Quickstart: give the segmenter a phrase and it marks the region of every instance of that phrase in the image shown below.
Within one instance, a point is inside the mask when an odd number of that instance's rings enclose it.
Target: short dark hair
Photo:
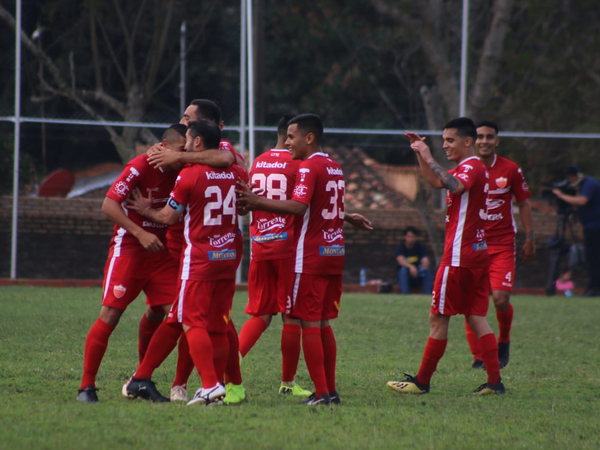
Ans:
[[[463,138],[470,137],[475,141],[477,137],[477,133],[476,128],[474,122],[470,118],[464,117],[460,117],[449,121],[444,125],[443,129],[455,129],[458,135]]]
[[[315,137],[315,143],[320,145],[323,134],[323,126],[321,120],[318,115],[314,114],[306,113],[308,114],[301,114],[291,119],[288,123],[288,125],[296,124],[301,132],[305,135],[312,132]]]
[[[219,125],[221,121],[221,109],[217,103],[213,101],[206,99],[193,99],[190,104],[197,107],[197,118],[211,121]]]
[[[293,114],[284,114],[280,119],[278,124],[277,131],[278,136],[286,136],[287,134],[288,125],[290,120],[294,118],[296,116]]]
[[[179,137],[183,137],[185,139],[187,128],[184,124],[174,124],[170,126],[165,131],[162,136],[162,140],[166,140],[170,143],[174,143],[172,142]]]
[[[580,165],[576,163],[572,163],[567,167],[566,174],[569,176],[575,176],[581,173],[582,173],[582,171]]]
[[[493,128],[495,131],[496,135],[498,134],[499,130],[497,125],[495,122],[487,120],[483,120],[485,121],[480,121],[476,126],[476,128],[485,127]]]
[[[199,121],[194,121],[189,123],[188,128],[192,137],[192,138],[201,137],[205,148],[208,149],[217,149],[221,140],[221,129],[216,123],[206,120]]]
[[[419,236],[420,232],[419,231],[416,227],[412,226],[407,226],[404,231],[404,233],[405,235],[409,233],[410,232],[416,235],[417,236]]]

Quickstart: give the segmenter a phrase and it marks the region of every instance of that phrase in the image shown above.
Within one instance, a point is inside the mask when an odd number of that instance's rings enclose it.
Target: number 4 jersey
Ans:
[[[258,210],[252,212],[252,220],[250,226],[252,260],[256,261],[289,258],[294,254],[294,237],[295,215],[284,215]],[[254,191],[263,191],[259,195],[269,199],[280,200],[287,200],[291,199],[296,179],[297,172],[300,161],[293,160],[289,151],[285,149],[272,149],[256,158],[251,169],[251,182],[254,186]]]
[[[219,169],[203,165],[191,165],[181,171],[171,195],[168,204],[176,210],[184,213],[184,249],[182,254],[180,274],[182,280],[200,280],[205,281],[235,278],[235,273],[241,257],[241,253],[236,245],[238,229],[235,187],[239,174],[234,167]]]
[[[295,272],[318,275],[342,274],[343,269],[345,252],[343,231],[345,182],[343,173],[338,163],[323,153],[315,153],[300,164],[294,189],[292,200],[309,205],[306,211],[300,219],[295,258]]]

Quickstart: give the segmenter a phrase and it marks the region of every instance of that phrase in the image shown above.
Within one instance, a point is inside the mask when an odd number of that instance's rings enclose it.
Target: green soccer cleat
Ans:
[[[429,393],[430,388],[429,384],[423,385],[418,382],[416,378],[408,374],[403,374],[407,377],[403,380],[399,381],[390,381],[386,384],[390,389],[403,394],[417,394],[417,395]]]
[[[488,383],[485,383],[480,386],[474,391],[474,395],[497,395],[504,394],[506,391],[503,384],[500,380],[498,383],[492,385]]]
[[[223,399],[223,403],[227,405],[238,404],[242,402],[246,399],[246,392],[243,384],[236,385],[232,383],[228,383],[225,387],[226,391],[226,395]]]
[[[282,383],[279,390],[279,394],[297,396],[303,397],[307,397],[311,396],[311,392],[302,388],[296,383],[292,384],[293,385]]]

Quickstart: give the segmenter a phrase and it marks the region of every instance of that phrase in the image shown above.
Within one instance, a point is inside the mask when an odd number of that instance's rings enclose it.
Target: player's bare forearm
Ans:
[[[455,194],[461,194],[464,190],[464,186],[461,182],[438,164],[434,159],[430,159],[427,163],[433,173],[443,186],[450,191]]]
[[[536,250],[533,227],[533,221],[531,209],[531,204],[527,198],[525,201],[518,203],[519,211],[525,234],[525,242],[521,252],[521,256],[524,262],[528,262],[535,256]]]
[[[150,207],[147,207],[142,213],[143,216],[156,223],[167,225],[171,225],[176,222],[179,218],[180,214],[171,207],[169,205],[165,205],[162,209],[158,210]]]
[[[183,152],[178,155],[180,162],[191,164],[203,164],[215,167],[227,167],[234,163],[234,156],[228,151],[213,149],[200,152]]]

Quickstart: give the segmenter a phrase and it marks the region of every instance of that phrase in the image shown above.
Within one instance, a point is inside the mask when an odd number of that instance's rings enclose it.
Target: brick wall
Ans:
[[[17,274],[18,278],[83,279],[101,279],[112,229],[112,223],[101,211],[102,199],[81,199],[31,198],[20,198],[19,207],[18,265]],[[367,216],[373,223],[375,228],[371,233],[346,226],[346,265],[343,279],[347,283],[358,283],[360,267],[365,267],[369,279],[380,279],[386,282],[396,282],[394,250],[402,238],[402,231],[408,224],[423,229],[418,211],[407,207],[393,210],[355,210]],[[543,287],[546,283],[550,253],[545,241],[555,233],[557,215],[533,213],[538,255],[534,262],[527,265],[517,262],[516,287]],[[0,278],[8,278],[10,271],[10,253],[12,198],[0,196]],[[246,239],[242,273],[245,281],[248,265],[248,243]],[[438,225],[443,226],[444,214],[441,210],[434,213]],[[584,274],[578,269],[575,280],[582,288]],[[518,249],[522,246],[523,236],[518,234],[517,241]],[[581,228],[575,226],[576,235],[581,239]],[[248,236],[246,223],[245,236]]]

